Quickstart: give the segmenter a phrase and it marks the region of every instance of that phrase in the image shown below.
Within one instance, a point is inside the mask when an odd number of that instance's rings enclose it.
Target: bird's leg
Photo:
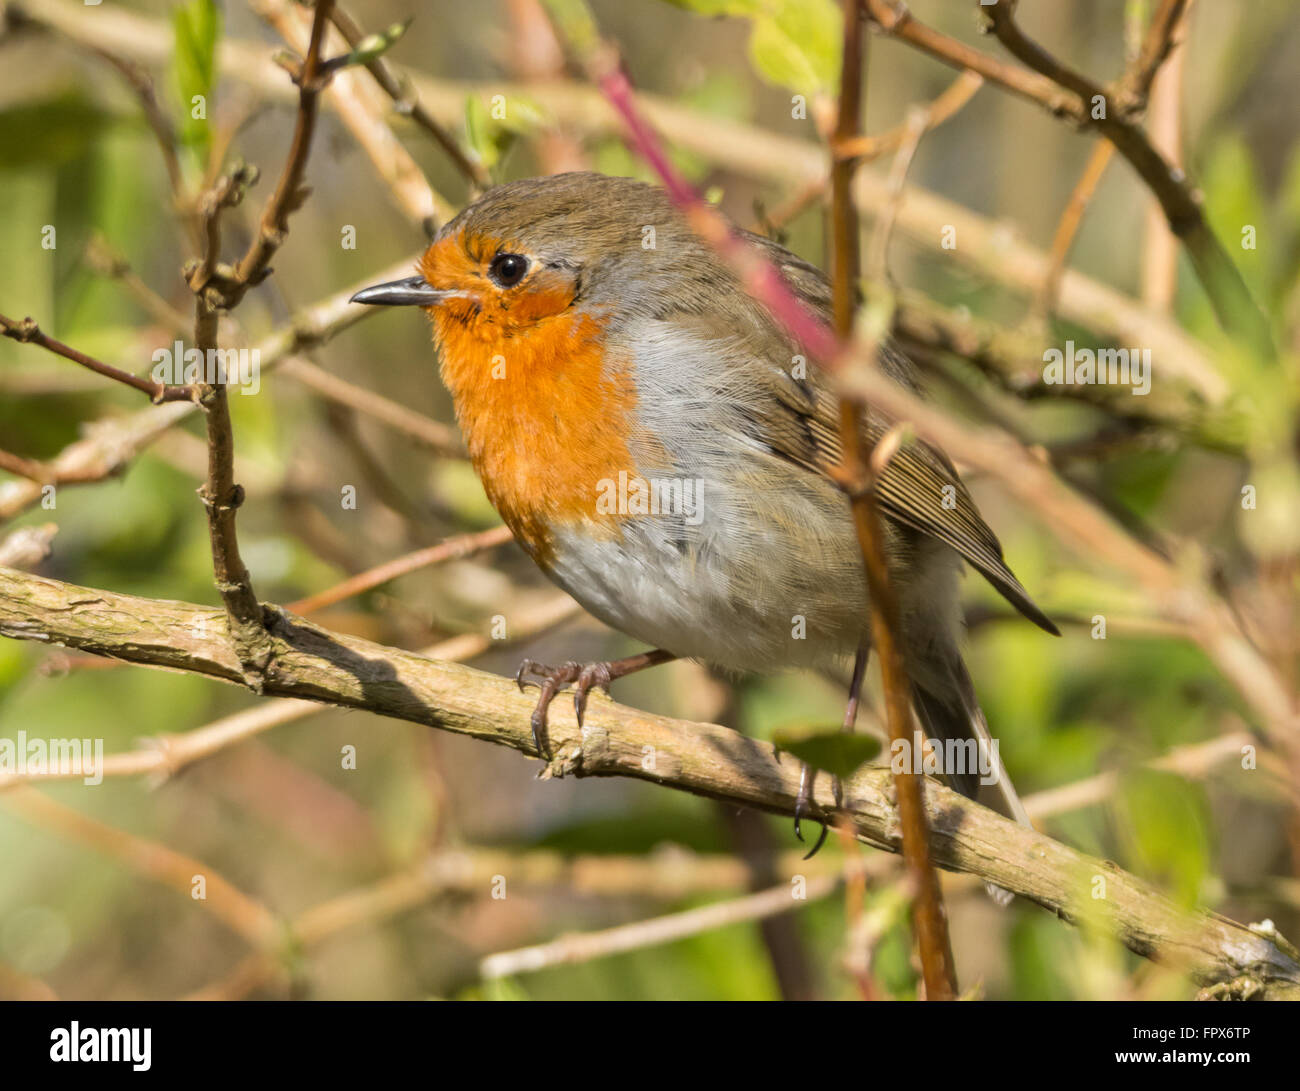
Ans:
[[[849,690],[849,696],[842,728],[843,733],[851,733],[855,726],[865,671],[869,657],[870,645],[864,642],[857,651]],[[794,830],[796,838],[802,841],[801,819],[810,811],[816,770],[806,762],[801,766],[800,783],[794,810]],[[803,859],[810,859],[820,850],[827,836],[828,826],[823,822],[820,834],[816,843]],[[833,778],[833,792],[838,805],[842,800],[839,778]]]
[[[554,668],[526,658],[516,672],[515,680],[521,691],[529,684],[537,685],[540,691],[538,700],[530,719],[534,743],[539,756],[549,756],[545,741],[549,705],[559,691],[569,684],[574,684],[574,708],[578,725],[582,727],[589,691],[598,686],[608,694],[611,681],[678,658],[665,650],[657,649],[622,659],[584,664],[572,660]]]

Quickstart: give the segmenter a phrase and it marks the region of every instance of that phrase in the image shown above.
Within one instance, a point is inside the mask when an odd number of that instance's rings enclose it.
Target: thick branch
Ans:
[[[1034,831],[1024,829],[929,781],[924,792],[934,860],[945,869],[969,872],[1032,900],[1069,920],[1084,918],[1105,927],[1133,951],[1181,970],[1204,986],[1231,981],[1279,998],[1300,998],[1300,956],[1275,933],[1243,926],[1206,911],[1184,912],[1153,888],[1108,862],[1091,858]],[[263,692],[361,709],[482,739],[531,754],[533,750],[529,716],[534,701],[506,679],[329,631],[271,608],[270,634],[276,649]],[[763,811],[791,815],[798,790],[798,761],[724,727],[649,715],[593,696],[582,730],[557,705],[549,728],[554,758],[547,775],[628,776]],[[0,634],[239,683],[243,674],[229,641],[224,611],[195,604],[145,599],[75,586],[6,569],[0,571]],[[867,768],[846,781],[842,808],[860,841],[894,853],[901,849],[899,827],[888,769]],[[814,800],[824,817],[836,809],[827,785]]]

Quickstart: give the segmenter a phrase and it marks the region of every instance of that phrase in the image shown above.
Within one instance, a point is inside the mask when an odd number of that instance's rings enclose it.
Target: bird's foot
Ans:
[[[536,750],[540,757],[549,757],[549,749],[545,742],[549,706],[557,694],[568,685],[574,685],[574,709],[578,724],[582,725],[589,693],[592,688],[599,686],[608,694],[614,675],[609,662],[582,664],[572,660],[558,666],[545,665],[526,658],[516,672],[515,681],[521,691],[529,684],[539,687],[538,701],[530,717],[530,724]]]
[[[812,810],[812,796],[816,770],[806,762],[801,766],[800,782],[794,810],[794,832],[797,839],[802,843],[801,820],[810,815]],[[805,861],[816,855],[825,842],[828,832],[828,824],[819,821],[821,826],[820,833],[816,842],[804,857]]]
[[[554,668],[526,658],[516,672],[515,680],[521,691],[529,684],[537,685],[540,691],[538,701],[530,719],[534,743],[539,757],[549,758],[549,750],[545,741],[549,705],[559,691],[570,684],[574,685],[574,708],[578,726],[582,726],[589,693],[593,688],[600,687],[607,695],[612,681],[652,666],[667,662],[676,657],[671,653],[658,649],[621,659],[583,664],[572,660]]]

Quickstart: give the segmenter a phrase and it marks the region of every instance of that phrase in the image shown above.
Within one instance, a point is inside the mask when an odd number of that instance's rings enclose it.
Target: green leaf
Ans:
[[[480,98],[472,95],[466,97],[464,125],[466,144],[471,155],[479,162],[489,169],[496,163],[499,157],[499,150],[491,135],[491,121],[487,108]]]
[[[752,64],[766,81],[806,95],[831,93],[838,79],[842,30],[839,6],[832,0],[668,0],[672,5],[706,17],[736,17],[748,19],[753,23],[748,47]]]
[[[797,42],[789,37],[774,18],[763,16],[755,20],[749,43],[750,58],[755,68],[767,81],[804,93],[811,91],[817,84],[816,72]]]
[[[779,28],[790,40],[796,43],[815,79],[815,89],[828,93],[834,91],[839,78],[842,25],[839,5],[830,0],[786,0],[775,17]]]
[[[876,757],[881,751],[881,743],[874,736],[844,733],[837,725],[785,725],[773,731],[773,742],[779,750],[789,752],[808,764],[842,778],[848,777],[861,766]]]
[[[599,44],[599,33],[594,16],[586,0],[544,0],[547,11],[553,23],[559,29],[560,37],[576,55],[584,56]]]
[[[380,57],[392,47],[406,32],[415,17],[411,17],[402,22],[393,24],[383,31],[367,36],[357,43],[356,47],[343,57],[338,59],[337,67],[347,67],[366,64]]]
[[[220,36],[222,23],[221,13],[214,0],[189,0],[173,10],[174,49],[173,70],[181,105],[178,135],[181,143],[205,154],[210,142],[210,130],[207,118],[211,116],[211,96],[216,76],[216,44]],[[203,117],[194,117],[196,96],[204,100]]]
[[[536,130],[545,120],[544,114],[534,101],[518,95],[493,95],[490,105],[476,95],[467,97],[465,107],[465,140],[471,154],[490,170],[500,162],[518,137]]]
[[[1209,825],[1203,787],[1189,783],[1172,774],[1140,768],[1126,771],[1121,778],[1121,787],[1115,802],[1129,846],[1125,866],[1161,884],[1175,901],[1184,906],[1197,905],[1210,867]]]

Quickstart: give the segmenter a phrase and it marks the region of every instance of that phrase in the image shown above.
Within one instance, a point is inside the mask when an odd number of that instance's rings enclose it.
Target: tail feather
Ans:
[[[945,770],[946,777],[955,790],[1028,828],[1033,826],[1001,759],[999,749],[994,744],[985,718],[978,704],[972,682],[959,653],[954,646],[943,650],[941,662],[935,663],[935,649],[931,649],[930,670],[924,671],[925,684],[913,683],[913,704],[921,723],[929,737],[937,742],[974,740],[978,749],[977,769]]]

